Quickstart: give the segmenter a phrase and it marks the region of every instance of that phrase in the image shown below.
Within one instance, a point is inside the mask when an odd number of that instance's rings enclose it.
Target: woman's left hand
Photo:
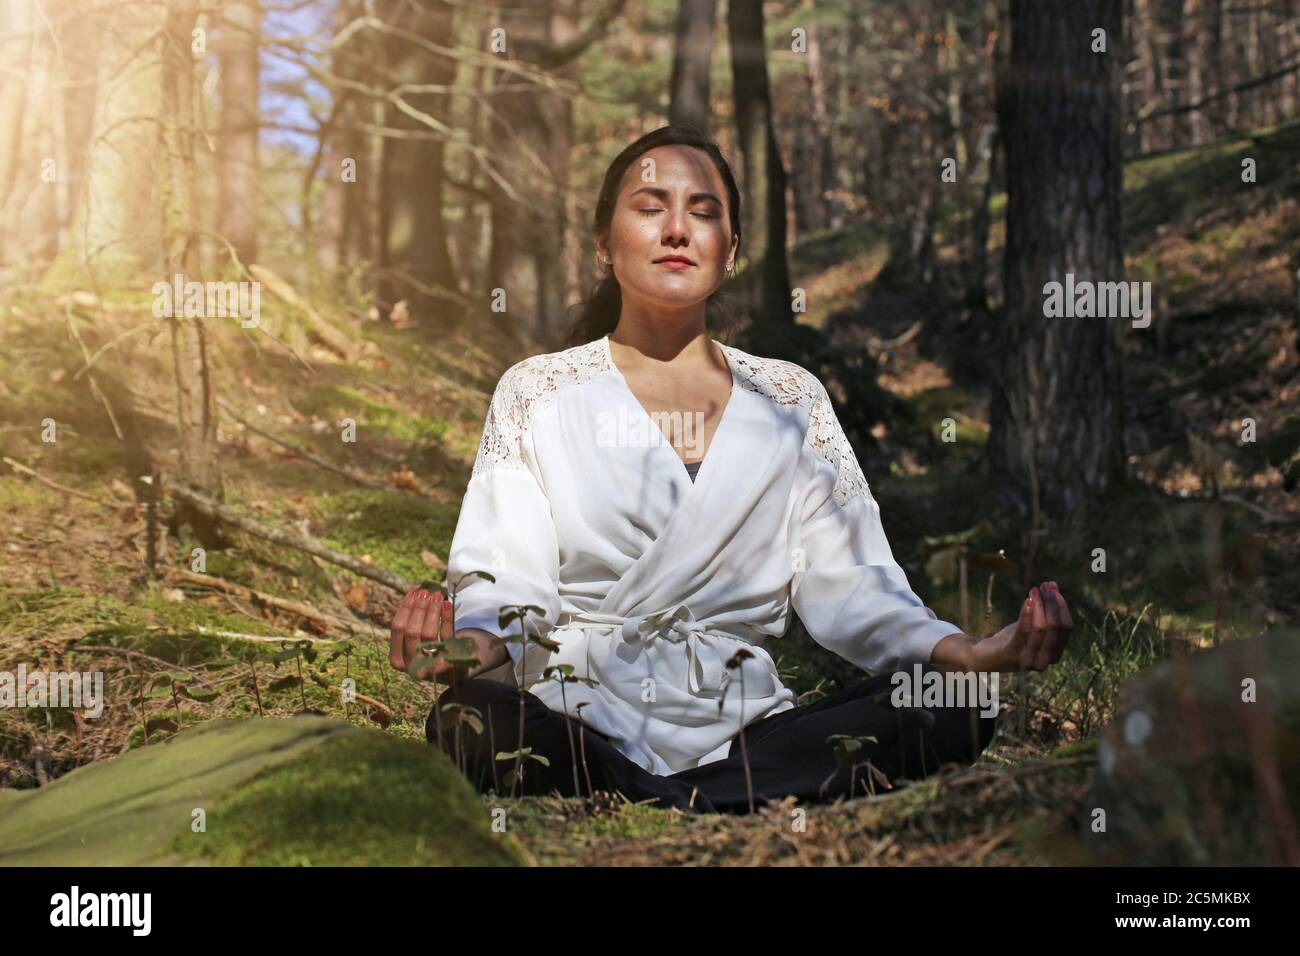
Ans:
[[[1059,660],[1072,633],[1073,623],[1065,601],[1054,580],[1032,589],[1028,598],[1023,604],[1017,621],[975,645],[976,655],[983,659],[976,669],[1005,671],[1026,670],[1044,670]]]

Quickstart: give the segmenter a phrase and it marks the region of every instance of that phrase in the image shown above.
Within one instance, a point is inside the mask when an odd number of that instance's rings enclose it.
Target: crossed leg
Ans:
[[[891,702],[894,686],[890,672],[862,679],[839,693],[754,722],[745,728],[745,745],[756,804],[793,795],[802,802],[813,803],[880,792],[903,781],[920,779],[947,763],[972,764],[994,736],[997,717],[982,715],[977,706],[921,707],[895,707]],[[744,760],[738,735],[732,742],[727,758],[673,774],[669,778],[698,787],[718,811],[743,813],[749,809]],[[864,738],[848,764],[840,766],[829,738],[837,734]],[[889,782],[879,780],[873,768]],[[937,669],[925,664],[922,671]]]
[[[793,795],[802,802],[817,803],[843,796],[860,796],[925,776],[947,763],[972,764],[994,736],[996,717],[982,715],[976,707],[894,707],[892,673],[867,677],[835,694],[750,723],[745,729],[745,746],[756,804]],[[524,745],[547,758],[547,765],[527,760],[518,792],[530,795],[586,796],[592,789],[623,793],[631,800],[696,812],[747,812],[748,804],[744,754],[737,734],[725,759],[665,776],[651,774],[626,757],[602,734],[551,709],[535,695],[524,692]],[[452,718],[444,711],[442,746],[454,758],[459,747],[469,779],[479,791],[510,792],[504,781],[515,761],[495,761],[495,754],[519,748],[519,689],[491,680],[469,679],[442,694],[440,705],[459,704],[477,709],[484,726],[481,734],[462,726],[458,742]],[[829,738],[837,734],[863,738],[849,765],[840,766]],[[439,739],[433,712],[425,725],[430,743]]]

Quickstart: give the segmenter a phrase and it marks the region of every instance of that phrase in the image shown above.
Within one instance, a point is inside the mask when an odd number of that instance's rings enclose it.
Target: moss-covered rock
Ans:
[[[1288,863],[1283,832],[1293,830],[1295,809],[1300,806],[1300,633],[1288,631],[1223,643],[1215,648],[1168,660],[1141,673],[1122,687],[1115,718],[1103,731],[1098,747],[1097,773],[1085,805],[1080,831],[1096,862],[1126,865],[1248,865]],[[1104,811],[1105,828],[1094,830],[1098,810]]]
[[[193,862],[238,865],[513,865],[527,862],[526,855],[509,836],[492,832],[484,806],[455,768],[431,747],[337,720],[312,715],[292,719],[217,720],[158,744],[77,769],[39,791],[0,791],[0,865],[120,865]],[[195,833],[196,808],[204,810],[204,830]]]

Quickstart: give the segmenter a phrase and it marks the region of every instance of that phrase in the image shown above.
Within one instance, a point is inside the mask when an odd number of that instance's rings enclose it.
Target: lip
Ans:
[[[695,266],[695,263],[685,257],[675,256],[669,256],[655,260],[654,264],[658,264],[667,267],[678,270]]]

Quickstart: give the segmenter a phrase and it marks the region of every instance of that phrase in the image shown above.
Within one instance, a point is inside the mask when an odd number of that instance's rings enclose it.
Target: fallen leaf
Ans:
[[[414,473],[409,467],[403,465],[391,474],[391,479],[394,484],[401,489],[417,493],[421,491],[418,481]]]
[[[360,613],[366,611],[368,600],[367,590],[361,584],[354,584],[347,591],[344,596],[345,601],[350,608],[354,611]]]
[[[446,570],[447,564],[434,553],[428,550],[420,552],[420,558],[425,565],[430,568],[440,570]]]

